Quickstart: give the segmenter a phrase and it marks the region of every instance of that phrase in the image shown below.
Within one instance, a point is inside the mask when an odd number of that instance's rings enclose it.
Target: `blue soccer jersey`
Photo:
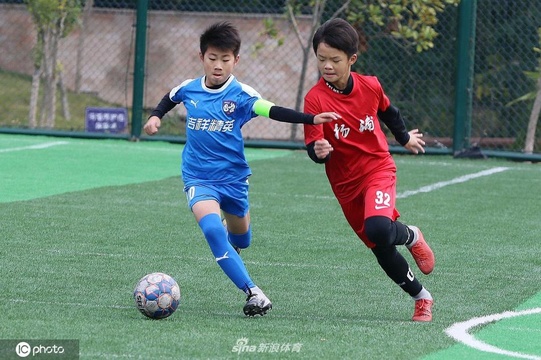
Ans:
[[[234,182],[245,179],[252,174],[244,154],[244,143],[241,130],[242,126],[257,115],[253,110],[254,103],[261,98],[260,94],[248,85],[242,84],[232,74],[225,84],[218,89],[207,88],[204,77],[187,80],[170,91],[169,98],[176,103],[183,103],[187,111],[186,124],[186,136],[187,140],[182,155],[182,176],[185,186],[204,183],[225,183]]]

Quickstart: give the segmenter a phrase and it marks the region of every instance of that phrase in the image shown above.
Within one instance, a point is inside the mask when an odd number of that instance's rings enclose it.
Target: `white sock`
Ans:
[[[432,296],[431,296],[430,292],[423,287],[422,286],[422,290],[415,296],[413,296],[413,299],[416,300],[424,299],[429,300],[433,300]]]
[[[263,294],[262,290],[257,286],[253,286],[255,287],[250,288],[248,292],[246,292],[248,296],[251,292],[251,294]]]
[[[413,239],[411,243],[407,245],[406,245],[408,249],[412,249],[410,248],[413,247],[417,241],[419,236],[418,235],[419,231],[418,227],[410,225],[407,225],[409,229],[411,229],[413,233]]]

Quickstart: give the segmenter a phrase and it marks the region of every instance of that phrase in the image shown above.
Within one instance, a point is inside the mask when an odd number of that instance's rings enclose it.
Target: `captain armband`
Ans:
[[[270,118],[270,111],[271,107],[275,105],[275,104],[269,101],[262,99],[258,99],[254,104],[253,108],[255,113],[258,115]]]

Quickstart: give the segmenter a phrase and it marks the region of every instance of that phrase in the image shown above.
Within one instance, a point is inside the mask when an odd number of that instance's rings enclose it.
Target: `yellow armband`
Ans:
[[[275,105],[275,104],[269,101],[263,99],[259,99],[254,103],[253,108],[254,112],[258,115],[263,116],[268,118],[270,117],[269,115],[271,107]]]

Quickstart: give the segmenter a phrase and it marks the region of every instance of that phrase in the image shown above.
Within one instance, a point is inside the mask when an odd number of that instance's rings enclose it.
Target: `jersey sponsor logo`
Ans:
[[[359,120],[359,128],[360,132],[369,131],[374,131],[375,125],[373,116],[367,115],[364,120],[362,119]]]
[[[340,126],[337,124],[335,124],[334,129],[334,134],[336,139],[340,139],[340,135],[345,138],[347,137],[350,131],[350,128],[345,126],[346,125],[342,124]]]
[[[222,104],[222,110],[223,110],[225,114],[230,115],[235,111],[236,107],[237,106],[235,102],[230,100],[224,100]]]
[[[203,118],[187,117],[187,128],[191,130],[201,131],[218,132],[231,132],[234,128],[234,124],[235,120],[227,120],[207,119]]]
[[[375,127],[374,118],[373,116],[368,115],[363,119],[359,119],[359,130],[361,133],[365,131],[374,131]],[[340,139],[340,137],[346,138],[349,134],[351,129],[344,124],[339,125],[335,123],[333,131],[336,139]]]

